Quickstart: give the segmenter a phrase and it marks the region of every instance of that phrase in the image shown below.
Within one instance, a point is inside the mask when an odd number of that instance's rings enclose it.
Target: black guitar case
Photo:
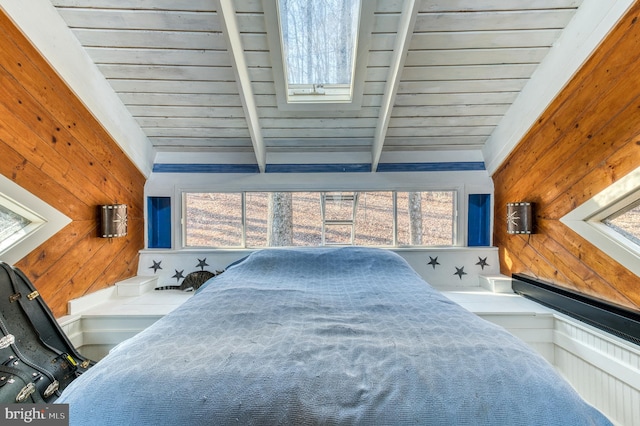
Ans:
[[[51,403],[57,399],[61,391],[77,377],[95,363],[79,354],[57,322],[50,309],[29,280],[20,270],[0,261],[0,404],[23,403]]]

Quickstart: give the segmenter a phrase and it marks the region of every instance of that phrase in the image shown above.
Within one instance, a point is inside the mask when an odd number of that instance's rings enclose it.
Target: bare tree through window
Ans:
[[[243,193],[185,193],[185,247],[247,247],[294,246],[322,246],[323,216],[321,212],[321,192],[247,192]],[[449,246],[454,244],[455,200],[455,191],[393,192],[389,191],[358,192],[359,199],[354,217],[355,237],[352,244],[372,246]],[[330,228],[329,243],[351,244],[352,226],[346,223],[343,227]],[[333,217],[330,210],[324,219]],[[350,210],[353,203],[346,203]]]
[[[301,84],[309,85],[340,84],[351,84],[359,11],[359,0],[279,0],[282,37],[287,69],[287,80],[290,85]]]

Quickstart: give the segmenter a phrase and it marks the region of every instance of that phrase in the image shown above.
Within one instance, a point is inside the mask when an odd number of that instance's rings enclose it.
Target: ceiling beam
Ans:
[[[398,30],[393,56],[388,74],[384,93],[372,146],[372,172],[376,171],[379,163],[393,107],[401,76],[402,71],[413,32],[420,2],[417,0],[409,0],[404,3],[400,24]]]
[[[233,68],[236,75],[236,80],[239,88],[239,92],[256,158],[261,173],[264,173],[266,168],[266,152],[259,121],[258,112],[253,93],[247,64],[240,36],[240,33],[233,4],[233,0],[216,0],[218,13],[222,26],[222,31],[226,38]]]

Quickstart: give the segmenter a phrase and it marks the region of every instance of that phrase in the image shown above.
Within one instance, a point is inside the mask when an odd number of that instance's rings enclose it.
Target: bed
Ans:
[[[191,299],[144,331],[114,348],[111,353],[71,384],[56,402],[69,404],[71,425],[198,425],[385,424],[475,425],[490,424],[573,425],[610,424],[606,418],[583,400],[547,361],[500,327],[479,318],[443,296],[420,278],[398,254],[382,249],[349,247],[337,248],[269,249],[255,252],[203,285]]]

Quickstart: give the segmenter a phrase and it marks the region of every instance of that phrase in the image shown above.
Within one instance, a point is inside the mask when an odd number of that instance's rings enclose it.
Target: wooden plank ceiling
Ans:
[[[303,154],[321,151],[372,152],[373,164],[382,151],[481,149],[486,141],[581,4],[582,0],[416,0],[363,0],[364,11],[372,16],[368,50],[358,58],[366,61],[361,107],[354,109],[333,108],[313,111],[287,110],[278,107],[273,60],[267,31],[272,31],[264,9],[273,5],[273,0],[194,0],[179,2],[168,0],[51,0],[55,7],[150,139],[157,151],[213,151],[254,150],[259,164],[264,161],[264,153],[297,152]]]

